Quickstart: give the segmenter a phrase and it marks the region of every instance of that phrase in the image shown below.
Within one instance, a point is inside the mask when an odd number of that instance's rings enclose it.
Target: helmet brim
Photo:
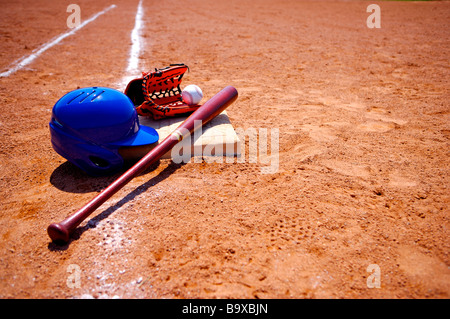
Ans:
[[[140,124],[140,128],[138,132],[132,137],[131,138],[112,143],[117,146],[140,146],[145,145],[152,144],[158,141],[159,139],[159,135],[157,131],[153,128],[147,126],[141,125]]]

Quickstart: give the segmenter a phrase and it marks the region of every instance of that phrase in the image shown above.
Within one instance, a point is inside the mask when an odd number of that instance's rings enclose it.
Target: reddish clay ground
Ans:
[[[449,228],[449,104],[450,2],[381,2],[381,29],[369,29],[366,25],[368,2],[314,1],[205,1],[144,1],[144,49],[140,58],[143,71],[183,61],[191,68],[183,83],[200,85],[207,99],[227,85],[235,86],[241,96],[228,110],[234,128],[279,129],[279,169],[271,174],[262,174],[263,163],[189,163],[179,166],[166,159],[132,181],[80,226],[70,243],[61,247],[50,242],[45,228],[76,211],[118,177],[89,178],[52,150],[48,127],[51,109],[60,96],[80,86],[116,86],[125,73],[138,0],[117,0],[116,7],[45,53],[31,64],[11,76],[0,79],[0,238],[0,298],[448,298],[450,290]],[[0,70],[67,30],[67,1],[24,0],[2,5],[0,16]],[[112,2],[79,0],[83,20],[109,6]],[[381,288],[368,288],[367,281],[373,273],[367,269],[372,263],[379,266]],[[80,288],[67,286],[69,264],[80,268]]]

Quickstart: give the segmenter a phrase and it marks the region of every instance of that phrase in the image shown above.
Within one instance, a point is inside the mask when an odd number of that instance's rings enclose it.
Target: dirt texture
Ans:
[[[79,87],[102,86],[124,89],[120,82],[126,72],[138,0],[96,1],[77,0],[83,21],[114,3],[117,6],[45,52],[24,68],[0,80],[0,298],[450,298],[449,221],[449,106],[450,2],[377,2],[381,9],[381,28],[367,28],[367,1],[228,0],[224,1],[143,1],[144,13],[140,67],[145,71],[183,61],[191,68],[182,83],[200,85],[207,99],[229,84],[237,88],[240,98],[226,110],[235,128],[257,133],[261,147],[265,130],[269,134],[267,150],[276,168],[268,172],[263,156],[252,161],[249,136],[243,136],[244,155],[240,160],[177,164],[164,159],[129,183],[79,226],[68,245],[52,244],[46,232],[47,226],[74,213],[120,175],[92,179],[52,150],[48,125],[53,104],[64,94]],[[0,3],[0,71],[6,71],[12,63],[68,30],[66,7],[74,1],[20,0]]]

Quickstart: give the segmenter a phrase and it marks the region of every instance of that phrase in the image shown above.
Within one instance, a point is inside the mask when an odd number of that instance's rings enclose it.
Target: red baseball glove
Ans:
[[[142,77],[133,80],[129,82],[124,92],[133,102],[139,115],[144,116],[150,116],[155,120],[171,117],[187,115],[195,111],[201,105],[188,105],[182,101],[180,85],[184,74],[188,70],[188,66],[184,64],[172,64],[168,67],[157,69],[152,72],[143,72]]]

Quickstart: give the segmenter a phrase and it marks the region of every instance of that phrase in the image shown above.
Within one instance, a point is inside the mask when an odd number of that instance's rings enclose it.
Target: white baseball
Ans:
[[[203,97],[203,94],[201,88],[196,85],[187,85],[182,91],[182,98],[185,103],[189,105],[196,105],[200,102]]]

